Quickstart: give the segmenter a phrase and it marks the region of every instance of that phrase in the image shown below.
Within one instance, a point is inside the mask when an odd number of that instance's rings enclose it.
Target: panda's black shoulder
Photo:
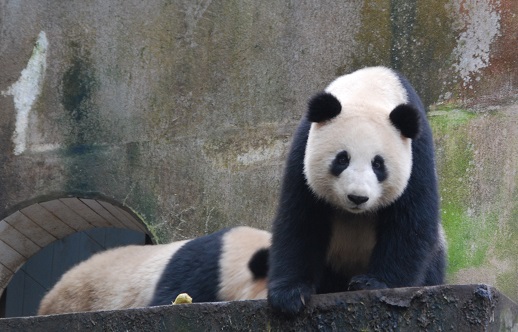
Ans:
[[[304,192],[309,192],[303,172],[306,149],[311,123],[305,115],[300,121],[292,140],[285,167],[281,192],[281,200],[289,199],[286,196],[298,195]]]
[[[426,113],[426,110],[422,101],[415,89],[407,78],[401,73],[397,71],[393,70],[393,71],[396,75],[401,83],[403,87],[406,91],[408,100],[408,104],[412,105],[413,107],[417,109],[422,113]]]
[[[416,109],[423,115],[420,117],[421,125],[420,134],[418,138],[412,141],[412,153],[413,163],[411,176],[407,185],[405,191],[398,201],[406,210],[416,214],[428,214],[430,220],[439,220],[437,215],[439,195],[437,184],[437,176],[435,168],[435,151],[431,127],[426,114],[426,109],[416,91],[407,78],[399,72],[394,71],[407,93],[408,103]],[[421,206],[416,205],[415,197],[426,197],[426,200],[420,200],[426,204]],[[427,195],[421,195],[425,191]],[[413,205],[413,209],[408,208]]]
[[[293,136],[287,161],[285,172],[285,176],[291,176],[295,175],[294,172],[298,175],[302,175],[303,165],[309,133],[311,127],[311,123],[305,115],[300,121],[298,126]]]
[[[227,228],[211,234],[196,238],[187,242],[173,254],[165,267],[157,285],[155,291],[151,306],[170,304],[178,294],[185,292],[192,297],[194,302],[213,302],[218,300],[217,295],[220,276],[219,268],[222,253],[223,237],[231,228]]]
[[[296,131],[293,137],[292,146],[292,150],[300,150],[305,151],[305,147],[306,147],[310,129],[312,123],[308,120],[307,116],[304,116],[300,121]]]

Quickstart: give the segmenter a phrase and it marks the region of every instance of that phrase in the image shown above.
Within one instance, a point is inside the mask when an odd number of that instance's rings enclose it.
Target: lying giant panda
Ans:
[[[443,284],[445,265],[445,243],[439,216],[439,200],[432,135],[422,102],[406,79],[394,71],[383,67],[371,67],[338,78],[325,89],[310,100],[307,115],[301,121],[294,138],[286,165],[278,211],[273,225],[268,292],[268,299],[272,309],[289,314],[297,314],[310,299],[310,294],[395,287]]]
[[[266,282],[268,251],[270,244],[270,233],[248,227],[238,227],[222,230],[212,234],[194,239],[153,246],[142,246],[134,245],[112,249],[95,255],[66,272],[53,288],[42,298],[38,314],[43,315],[74,312],[119,309],[158,305],[171,304],[179,293],[187,293],[193,298],[193,302],[208,302],[266,298]]]

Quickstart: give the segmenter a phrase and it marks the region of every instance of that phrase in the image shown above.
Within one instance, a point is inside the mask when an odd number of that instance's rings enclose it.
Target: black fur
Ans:
[[[379,182],[382,182],[387,179],[388,175],[388,172],[385,166],[385,162],[382,156],[377,155],[372,162],[373,171],[375,174]]]
[[[324,92],[316,95],[309,101],[308,106],[308,110],[307,117],[310,122],[321,122],[329,120],[333,118],[338,115],[341,111],[341,105],[339,101],[332,95],[328,93]]]
[[[445,260],[443,249],[439,244],[439,197],[435,170],[434,151],[431,130],[426,119],[425,109],[415,91],[405,79],[401,77],[402,82],[407,91],[409,98],[408,104],[418,111],[420,134],[412,142],[413,164],[409,182],[401,197],[389,206],[378,211],[377,240],[370,259],[367,273],[360,275],[336,273],[326,263],[327,250],[331,236],[331,218],[336,211],[334,207],[322,200],[317,199],[307,184],[303,172],[303,163],[310,125],[310,116],[303,118],[295,134],[288,157],[283,180],[279,205],[273,225],[273,234],[270,261],[268,300],[273,309],[288,314],[297,314],[310,299],[311,294],[378,288],[431,285],[441,284],[444,280]],[[405,124],[403,130],[410,135]],[[309,113],[313,113],[310,103]],[[395,121],[401,123],[401,118]]]
[[[335,158],[331,164],[330,171],[333,175],[338,176],[349,166],[350,158],[349,154],[345,151],[340,151],[335,157]]]
[[[420,119],[419,111],[413,107],[407,104],[403,104],[398,106],[390,113],[390,119],[393,124],[401,132],[403,136],[413,139],[417,138],[420,132]]]
[[[219,301],[217,295],[220,282],[220,275],[219,270],[223,236],[231,229],[224,229],[215,233],[194,239],[183,245],[171,258],[169,262],[166,266],[164,272],[159,281],[152,300],[150,306],[171,304],[180,293],[188,293],[192,298],[194,302],[212,302]]]
[[[256,251],[249,261],[248,267],[252,273],[255,279],[266,278],[268,272],[269,264],[268,262],[269,258],[269,248],[263,248]]]

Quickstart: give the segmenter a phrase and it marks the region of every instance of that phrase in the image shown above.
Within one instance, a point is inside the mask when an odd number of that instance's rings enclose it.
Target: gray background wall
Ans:
[[[511,0],[424,0],[284,1],[100,1],[0,1],[0,217],[5,219],[28,205],[63,197],[96,198],[118,204],[139,217],[158,241],[178,240],[211,232],[226,226],[245,224],[268,230],[275,210],[284,159],[294,129],[310,96],[325,87],[334,77],[368,65],[385,65],[398,69],[408,77],[431,110],[430,119],[435,132],[443,208],[443,218],[450,245],[450,282],[490,282],[510,296],[518,299],[518,226],[518,155],[517,56],[518,2]],[[44,217],[33,222],[46,223]]]

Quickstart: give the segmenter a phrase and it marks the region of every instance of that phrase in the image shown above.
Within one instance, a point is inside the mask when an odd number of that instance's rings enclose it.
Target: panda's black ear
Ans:
[[[311,122],[318,122],[318,123],[329,120],[333,118],[338,115],[341,111],[341,105],[337,98],[329,93],[323,92],[318,94],[311,98],[308,104],[308,108],[307,119]]]
[[[418,110],[412,106],[407,104],[401,104],[396,107],[390,114],[390,119],[393,125],[400,131],[402,135],[408,138],[413,139],[417,138],[420,133],[421,128],[420,121],[420,114]]]
[[[264,278],[267,276],[269,268],[269,248],[262,248],[257,250],[250,259],[248,266],[254,277],[254,279]]]

